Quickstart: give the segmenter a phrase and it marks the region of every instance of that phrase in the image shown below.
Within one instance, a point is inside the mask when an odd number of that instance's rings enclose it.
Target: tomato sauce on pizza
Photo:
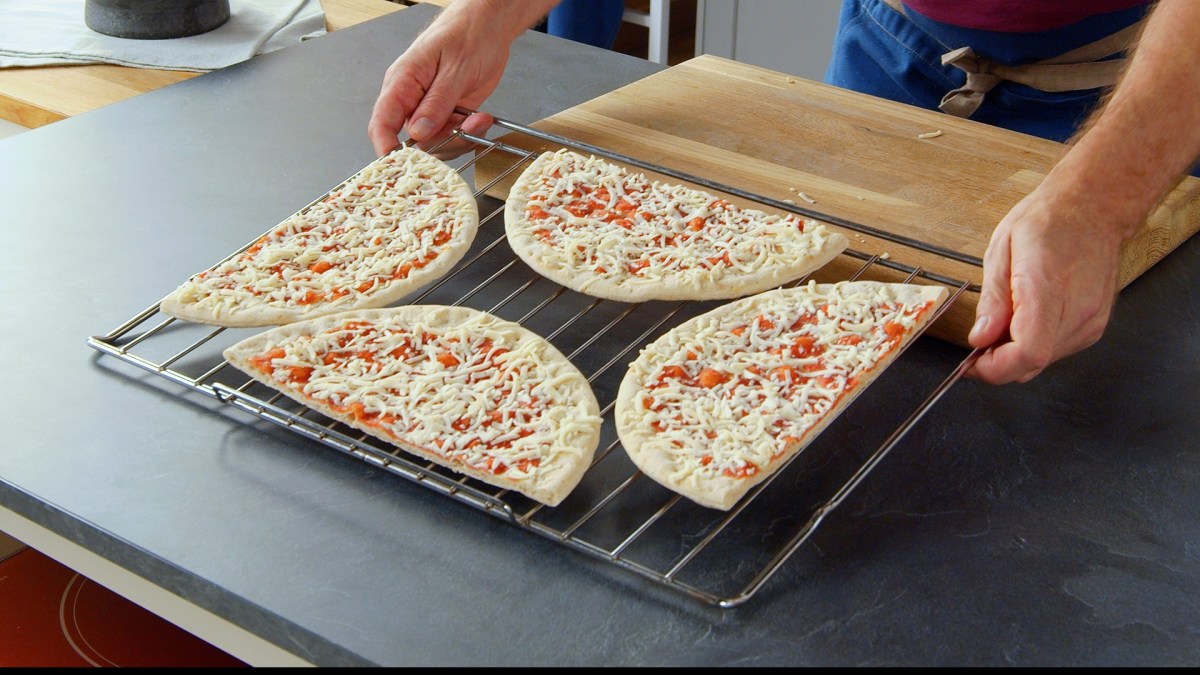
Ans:
[[[599,424],[597,405],[584,377],[543,339],[489,315],[464,308],[435,308],[423,312],[418,305],[343,318],[340,314],[319,319],[320,328],[298,324],[277,329],[283,332],[244,348],[232,347],[231,362],[303,403],[453,469],[519,489],[520,484],[539,482],[539,472],[561,472],[562,463],[587,465]]]
[[[763,290],[805,275],[829,261],[849,244],[845,237],[819,222],[792,214],[775,215],[730,204],[728,200],[688,186],[655,181],[597,157],[564,150],[543,155],[517,180],[506,211],[506,224],[514,250],[532,267],[552,279],[584,293],[620,300],[731,298]]]
[[[325,198],[279,224],[237,256],[195,276],[163,302],[163,310],[185,319],[218,324],[243,326],[280,324],[336,311],[383,306],[444,273],[465,254],[478,226],[478,212],[472,193],[456,172],[436,159],[413,148],[405,148],[374,161]]]
[[[813,284],[767,293],[694,319],[645,348],[631,369],[619,400],[618,427],[634,454],[658,453],[665,468],[657,477],[672,486],[689,485],[695,489],[718,476],[741,481],[769,473],[802,445],[893,359],[896,351],[931,315],[946,291],[939,288],[901,296],[890,285],[859,282],[839,285]]]

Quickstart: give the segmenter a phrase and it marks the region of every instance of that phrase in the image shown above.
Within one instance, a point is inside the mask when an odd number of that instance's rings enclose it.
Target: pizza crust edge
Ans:
[[[442,277],[465,256],[474,240],[479,227],[478,206],[472,190],[458,172],[440,160],[414,147],[408,147],[394,152],[412,152],[424,167],[447,178],[456,196],[454,210],[463,212],[460,218],[463,226],[456,229],[451,239],[442,246],[441,253],[425,267],[415,270],[405,279],[394,281],[381,290],[357,302],[345,303],[315,303],[304,309],[271,306],[266,304],[250,305],[227,313],[215,314],[206,302],[186,303],[181,300],[194,286],[194,275],[160,301],[159,310],[176,318],[203,324],[235,328],[278,326],[328,315],[333,313],[383,307],[397,301]],[[267,234],[295,217],[294,214],[262,234]],[[346,182],[354,180],[357,173]]]
[[[474,309],[439,305],[408,305],[395,308],[368,309],[323,316],[274,328],[247,338],[225,349],[223,355],[230,364],[259,382],[294,399],[309,408],[416,456],[493,486],[510,489],[550,506],[556,506],[572,492],[590,466],[600,439],[602,421],[595,395],[585,377],[558,349],[539,335],[517,324]],[[554,468],[538,474],[536,483],[509,479],[448,461],[441,456],[382,433],[375,428],[338,413],[271,380],[268,375],[250,365],[249,359],[264,352],[270,345],[295,336],[319,333],[349,321],[366,320],[391,314],[401,315],[406,322],[421,320],[433,325],[452,327],[481,313],[492,320],[488,327],[514,337],[513,344],[532,339],[538,341],[544,359],[555,371],[572,373],[562,395],[572,403],[580,401],[596,420],[579,446],[582,453],[572,462],[554,464]]]
[[[573,269],[549,263],[546,254],[552,247],[534,237],[525,212],[531,193],[536,190],[542,164],[548,163],[555,153],[543,152],[514,182],[505,203],[505,228],[510,248],[532,269],[553,282],[584,294],[604,299],[633,303],[654,300],[666,301],[681,300],[710,300],[729,299],[762,292],[803,277],[825,266],[845,250],[849,244],[848,238],[820,223],[828,234],[821,246],[788,266],[772,266],[743,276],[728,276],[720,282],[703,287],[687,286],[667,280],[644,280],[627,276],[619,280],[608,279],[583,268]]]
[[[642,447],[654,435],[645,421],[644,408],[637,404],[637,397],[644,389],[644,379],[651,371],[651,354],[645,351],[631,364],[620,385],[614,409],[614,416],[619,438],[631,461],[649,477],[665,487],[703,506],[728,511],[752,488],[775,474],[791,457],[799,452],[840,415],[843,410],[891,364],[899,353],[928,322],[949,293],[941,286],[863,281],[839,283],[892,286],[898,298],[906,304],[918,304],[933,300],[934,304],[902,338],[897,347],[874,368],[860,377],[858,386],[835,405],[819,423],[807,430],[801,438],[790,446],[767,468],[748,478],[738,479],[719,474],[708,478],[696,489],[671,479],[674,468],[670,454],[663,452],[655,452]],[[648,348],[672,333],[684,340],[701,319],[745,315],[748,321],[761,314],[760,308],[791,291],[799,291],[802,287],[794,289],[778,289],[730,303],[687,321],[655,340]],[[832,287],[839,284],[819,284],[818,288]]]

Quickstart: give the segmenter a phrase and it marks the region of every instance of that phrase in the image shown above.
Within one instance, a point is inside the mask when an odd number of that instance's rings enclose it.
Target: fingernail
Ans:
[[[989,320],[988,316],[984,315],[979,317],[976,321],[969,334],[968,339],[969,341],[974,339],[985,330]]]
[[[428,118],[421,118],[414,121],[410,127],[410,135],[419,140],[425,140],[435,132],[434,123]]]

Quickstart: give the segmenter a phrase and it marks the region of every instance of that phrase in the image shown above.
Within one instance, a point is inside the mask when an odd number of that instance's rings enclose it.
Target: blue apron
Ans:
[[[935,110],[944,94],[963,85],[966,74],[954,67],[941,65],[941,55],[959,47],[971,47],[979,55],[1003,63],[1016,65],[1050,58],[1105,37],[1137,22],[1145,15],[1149,5],[1094,16],[1069,26],[1033,33],[1006,33],[962,28],[937,22],[912,11],[903,16],[879,0],[844,0],[832,58],[826,74],[827,83]],[[1051,93],[1005,80],[988,92],[981,107],[971,116],[973,120],[1062,142],[1067,140],[1098,103],[1102,89]]]

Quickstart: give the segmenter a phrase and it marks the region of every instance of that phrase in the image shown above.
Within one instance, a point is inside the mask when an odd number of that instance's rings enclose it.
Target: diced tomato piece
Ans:
[[[730,468],[725,470],[724,474],[732,478],[741,479],[755,475],[759,469],[754,463],[746,463],[745,465],[737,469]]]
[[[366,412],[363,402],[355,402],[349,406],[348,410],[353,416],[356,421],[365,424],[373,424],[380,415],[376,412]]]
[[[702,387],[709,388],[713,388],[729,380],[732,376],[728,373],[723,372],[710,368],[702,369],[697,378]]]
[[[813,325],[817,323],[817,317],[813,314],[807,313],[802,315],[791,325],[790,330],[795,331],[800,329],[806,325]]]
[[[775,325],[773,321],[764,316],[760,316],[757,320],[757,326],[760,331],[769,331],[774,329]]]
[[[546,211],[540,206],[535,204],[532,204],[527,207],[527,213],[530,218],[535,220],[549,218],[551,214]]]
[[[728,251],[724,251],[720,255],[708,257],[707,260],[710,264],[715,265],[722,263],[726,265],[732,265]]]
[[[578,203],[574,203],[564,207],[568,212],[578,217],[582,217],[587,215],[590,213],[591,209],[590,205]]]
[[[705,455],[701,457],[700,462],[702,466],[706,466],[710,464],[713,460],[713,455]]]
[[[313,371],[313,367],[303,366],[288,366],[289,377],[289,381],[296,383],[307,383]]]
[[[459,359],[449,352],[443,352],[436,357],[438,361],[447,368],[456,366],[460,363]]]
[[[695,231],[699,231],[704,228],[705,220],[700,217],[696,217],[687,222],[687,226],[691,229]]]
[[[679,366],[674,365],[664,366],[662,379],[687,379],[688,375],[686,370]]]
[[[740,326],[731,330],[732,334],[739,336],[743,335],[747,330],[748,326]]]
[[[631,273],[636,274],[650,265],[650,261],[646,259],[642,259],[628,265],[628,268]]]
[[[821,351],[816,345],[816,338],[810,335],[800,335],[795,338],[791,350],[793,358],[806,358],[818,355]]]
[[[643,402],[644,408],[653,412],[656,412],[663,409],[665,407],[663,404],[659,403],[650,397],[646,397]]]
[[[250,359],[252,365],[259,370],[269,374],[274,372],[273,360],[282,358],[286,355],[286,351],[282,348],[276,348],[266,353]]]
[[[771,369],[768,375],[769,379],[782,382],[797,379],[795,369],[789,366],[780,366]]]

